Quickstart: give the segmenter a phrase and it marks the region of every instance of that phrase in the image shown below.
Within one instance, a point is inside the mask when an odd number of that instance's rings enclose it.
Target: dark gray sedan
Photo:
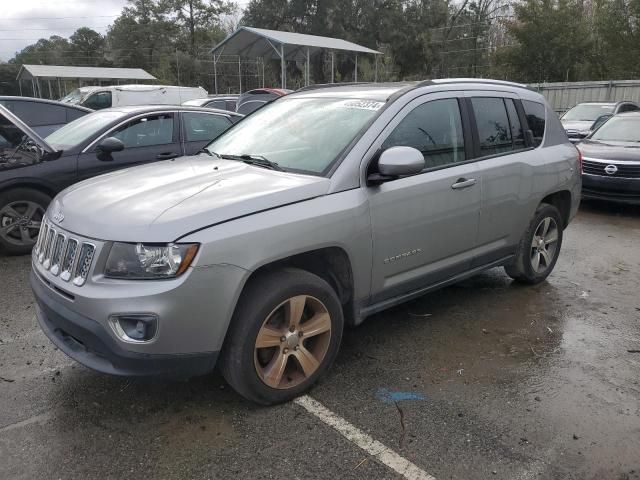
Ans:
[[[583,198],[591,198],[640,205],[640,112],[630,112],[617,115],[611,118],[585,140],[577,146],[583,157],[583,187],[582,194]]]
[[[107,109],[89,114],[66,125],[44,139],[8,110],[0,105],[0,250],[14,254],[28,253],[36,240],[44,212],[53,196],[71,184],[104,173],[140,164],[171,159],[186,155],[193,155],[243,117],[233,112],[198,107],[178,106],[136,106]]]

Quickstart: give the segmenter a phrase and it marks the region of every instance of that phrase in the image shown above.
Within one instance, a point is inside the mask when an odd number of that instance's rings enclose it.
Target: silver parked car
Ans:
[[[218,361],[228,382],[245,397],[263,405],[285,401],[309,389],[329,368],[337,354],[344,326],[360,324],[367,316],[499,265],[518,282],[536,284],[552,272],[560,251],[564,230],[575,214],[580,200],[581,176],[578,151],[568,140],[558,118],[540,95],[517,84],[482,80],[442,80],[419,83],[330,86],[304,89],[272,103],[237,124],[196,155],[119,171],[81,182],[60,193],[51,204],[33,254],[32,286],[37,300],[37,316],[43,330],[60,349],[79,362],[101,372],[123,375],[196,375],[211,371]]]
[[[620,102],[587,102],[578,104],[564,113],[561,117],[561,121],[571,142],[574,143],[579,143],[609,118],[614,115],[625,112],[636,111],[640,108],[636,103],[629,101],[624,101]]]

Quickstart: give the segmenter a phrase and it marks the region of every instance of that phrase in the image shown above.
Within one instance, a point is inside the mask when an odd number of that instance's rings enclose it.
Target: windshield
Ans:
[[[629,117],[623,116],[616,116],[612,118],[599,128],[590,138],[591,140],[608,141],[633,142],[640,142],[640,117],[634,115]]]
[[[15,168],[37,164],[44,160],[45,152],[29,137],[8,119],[0,114],[0,171],[11,168]]]
[[[66,150],[83,142],[93,136],[109,124],[123,115],[123,113],[118,111],[103,111],[89,114],[79,118],[65,125],[45,138],[45,140],[57,150]]]
[[[209,151],[222,155],[244,155],[261,156],[277,164],[282,169],[314,174],[325,174],[341,153],[382,107],[385,103],[369,100],[326,98],[285,98],[268,105],[246,118],[206,147]]]
[[[602,115],[614,113],[614,105],[606,104],[608,105],[598,104],[579,104],[568,111],[562,116],[562,120],[569,121],[590,121],[592,122]]]
[[[70,93],[59,100],[60,102],[74,104],[80,104],[82,100],[83,96],[81,91],[79,89],[75,89]]]

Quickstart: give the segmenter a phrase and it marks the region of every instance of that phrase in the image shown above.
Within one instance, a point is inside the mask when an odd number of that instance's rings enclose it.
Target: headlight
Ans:
[[[176,277],[184,273],[191,264],[198,250],[199,244],[168,244],[160,245],[146,244],[114,243],[107,259],[104,276],[114,278],[139,279],[163,279]]]

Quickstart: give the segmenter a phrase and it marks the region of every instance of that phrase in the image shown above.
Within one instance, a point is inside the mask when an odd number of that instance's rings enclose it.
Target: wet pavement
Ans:
[[[547,282],[531,288],[513,284],[500,268],[378,315],[345,334],[341,352],[330,374],[311,392],[311,396],[338,415],[438,479],[640,479],[640,210],[587,204],[566,232],[563,250],[555,270]],[[79,478],[165,478],[169,479],[290,478],[402,478],[296,404],[259,408],[239,398],[217,374],[182,382],[115,378],[94,373],[72,362],[54,348],[37,327],[28,282],[29,257],[0,259],[0,479]]]

